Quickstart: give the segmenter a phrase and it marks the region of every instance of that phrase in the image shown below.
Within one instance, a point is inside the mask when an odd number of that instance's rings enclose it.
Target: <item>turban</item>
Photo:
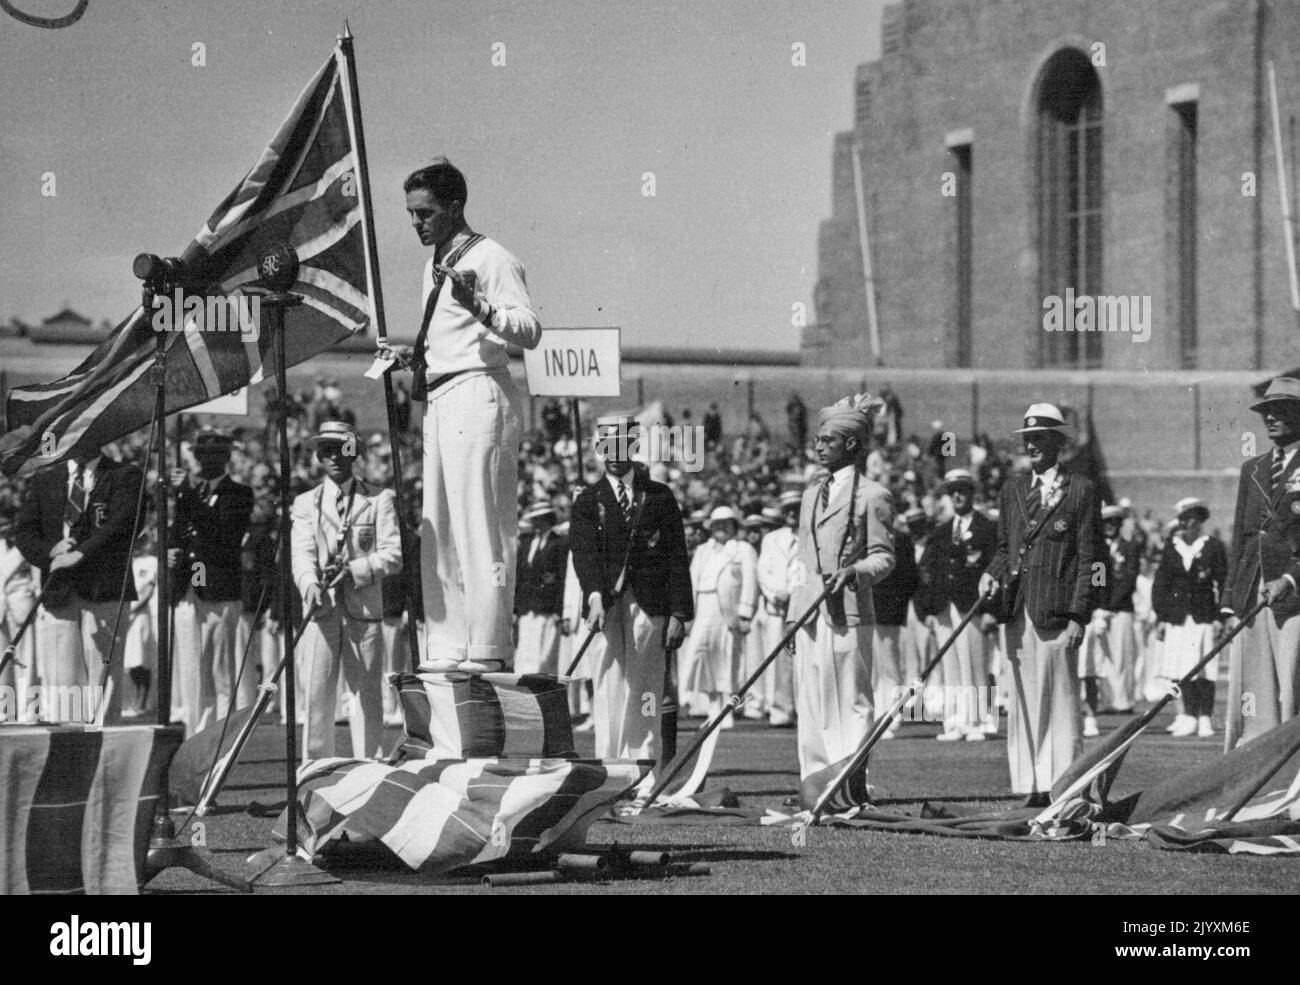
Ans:
[[[847,437],[855,437],[864,444],[870,432],[872,417],[881,405],[879,401],[872,398],[870,394],[863,394],[846,397],[835,404],[821,409],[818,415],[818,427],[829,426],[834,432]]]

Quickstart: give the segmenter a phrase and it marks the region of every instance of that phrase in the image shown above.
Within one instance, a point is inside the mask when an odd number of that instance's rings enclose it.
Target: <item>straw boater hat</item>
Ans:
[[[972,473],[965,469],[953,469],[944,474],[944,485],[950,490],[955,486],[964,486],[972,490],[977,489],[977,483]]]
[[[803,493],[796,489],[790,489],[781,493],[779,501],[779,506],[783,510],[793,506],[796,507],[801,506]]]
[[[744,517],[742,521],[742,526],[748,528],[761,528],[767,525],[761,514],[749,514]]]
[[[683,520],[685,527],[693,527],[705,525],[708,518],[705,510],[696,510]]]
[[[1024,415],[1024,426],[1013,433],[1021,434],[1045,431],[1054,431],[1063,435],[1069,435],[1069,428],[1065,421],[1064,416],[1056,406],[1048,403],[1037,403],[1030,406]]]
[[[738,524],[740,519],[734,510],[728,506],[720,506],[713,509],[704,525],[706,529],[711,531],[716,523],[726,521],[731,521]]]
[[[540,501],[533,504],[526,509],[521,518],[522,521],[532,522],[542,518],[549,518],[553,523],[557,515],[551,503]]]
[[[355,447],[357,443],[357,437],[351,426],[341,421],[326,421],[321,423],[316,434],[307,438],[305,443],[312,448],[325,443],[346,443],[350,439]]]
[[[1126,514],[1122,506],[1111,504],[1103,504],[1100,513],[1103,522],[1111,520],[1122,520]]]
[[[780,508],[771,506],[766,506],[762,510],[760,515],[766,524],[776,526],[782,525],[784,521],[782,512]]]
[[[1262,399],[1250,407],[1252,411],[1260,413],[1276,404],[1286,402],[1300,402],[1300,380],[1289,377],[1280,377],[1273,380],[1269,385]]]
[[[1180,520],[1186,513],[1195,512],[1199,513],[1202,521],[1208,519],[1210,512],[1205,502],[1201,499],[1194,497],[1188,497],[1178,501],[1175,505],[1175,516]]]
[[[205,427],[196,433],[193,439],[192,446],[195,451],[213,450],[228,451],[235,445],[233,438],[221,430],[211,427]]]

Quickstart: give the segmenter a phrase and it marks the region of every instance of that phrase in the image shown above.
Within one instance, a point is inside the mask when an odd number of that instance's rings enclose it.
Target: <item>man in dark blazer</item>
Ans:
[[[101,680],[104,659],[110,654],[119,608],[136,599],[134,580],[130,575],[131,549],[141,503],[142,473],[138,467],[118,462],[98,452],[40,472],[30,482],[16,522],[15,541],[27,562],[41,570],[45,593],[35,629],[39,680],[44,687],[96,688]],[[119,645],[111,661],[108,693],[101,696],[93,690],[59,692],[60,700],[40,709],[45,720],[95,721],[101,700],[106,702],[104,721],[109,724],[121,722],[123,652]],[[77,702],[63,699],[81,694],[80,709]],[[121,619],[123,635],[129,620]]]
[[[1080,673],[1085,683],[1085,702],[1084,737],[1099,735],[1095,716],[1099,705],[1118,713],[1131,712],[1136,696],[1134,676],[1136,656],[1135,614],[1134,600],[1141,553],[1138,543],[1121,535],[1124,513],[1121,506],[1106,504],[1100,509],[1105,548],[1106,576],[1096,595],[1096,608],[1082,647]],[[1104,680],[1106,696],[1103,704],[1100,685]]]
[[[945,476],[945,486],[954,506],[954,517],[939,526],[929,538],[920,563],[924,588],[918,595],[917,614],[928,621],[941,641],[949,637],[966,612],[979,600],[979,579],[994,557],[998,542],[997,523],[973,509],[976,485],[973,474],[963,469],[952,469]],[[996,732],[997,720],[993,701],[987,700],[989,664],[987,639],[978,616],[970,621],[943,659],[940,669],[944,698],[944,729],[937,738],[942,741],[982,741],[988,732]]]
[[[1241,469],[1233,527],[1230,568],[1222,605],[1228,629],[1262,597],[1269,597],[1269,606],[1232,642],[1229,665],[1229,701],[1225,742],[1227,749],[1264,733],[1295,716],[1300,706],[1300,596],[1296,588],[1300,575],[1300,470],[1300,380],[1286,377],[1275,379],[1252,410],[1261,415],[1273,449],[1246,462]]]
[[[231,438],[219,431],[207,428],[196,435],[190,449],[198,470],[193,475],[183,468],[173,468],[170,478],[175,497],[175,522],[169,555],[174,601],[174,660],[178,716],[191,736],[229,713],[235,698],[240,613],[242,606],[242,548],[255,502],[250,488],[226,474],[232,447]],[[247,676],[256,672],[250,665],[244,672]]]
[[[514,609],[517,620],[517,637],[514,668],[516,673],[557,675],[560,643],[560,622],[563,605],[563,592],[569,553],[568,540],[553,533],[557,514],[549,502],[540,502],[527,509],[521,519],[529,522],[533,532],[520,540],[517,558],[517,570]]]
[[[1012,679],[1008,729],[1008,753],[1013,793],[1029,794],[1028,806],[1047,806],[1052,785],[1082,750],[1080,710],[1077,698],[1077,652],[1094,607],[1094,575],[1105,570],[1098,498],[1094,484],[1082,476],[1067,474],[1059,465],[1059,454],[1068,434],[1062,413],[1053,404],[1031,404],[1020,430],[1032,472],[1008,479],[1000,493],[997,550],[980,583],[981,593],[998,589]]]
[[[590,628],[604,633],[605,648],[593,667],[593,709],[597,758],[659,760],[664,746],[661,725],[668,656],[682,644],[685,625],[695,614],[681,511],[670,489],[632,465],[637,425],[624,418],[604,418],[597,421],[597,452],[604,460],[606,474],[580,492],[572,506],[569,543],[583,598],[583,614]],[[652,772],[639,788],[646,793],[654,783]],[[626,575],[619,584],[626,560]]]
[[[873,695],[882,708],[888,709],[898,697],[899,691],[907,683],[903,640],[909,607],[920,585],[920,576],[913,542],[905,524],[896,516],[893,536],[894,568],[884,579],[872,586],[872,596],[875,619],[872,629]],[[888,739],[895,737],[896,721],[881,737]]]

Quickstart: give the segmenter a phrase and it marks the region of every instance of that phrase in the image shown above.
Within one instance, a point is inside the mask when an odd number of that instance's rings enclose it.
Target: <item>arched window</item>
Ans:
[[[1075,297],[1100,294],[1102,273],[1102,95],[1099,77],[1086,54],[1068,47],[1054,54],[1043,67],[1038,83],[1036,164],[1039,246],[1039,300],[1055,296],[1065,301],[1069,288]],[[1040,365],[1095,369],[1102,364],[1102,337],[1097,331],[1081,332],[1041,332]],[[1073,311],[1067,309],[1066,316],[1072,325]]]

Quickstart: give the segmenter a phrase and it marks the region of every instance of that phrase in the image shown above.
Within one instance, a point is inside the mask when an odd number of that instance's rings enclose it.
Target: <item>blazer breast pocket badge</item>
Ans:
[[[106,521],[107,511],[107,504],[103,502],[97,502],[92,505],[93,515],[93,523],[96,528],[102,527]]]
[[[1067,530],[1068,522],[1062,518],[1055,521],[1054,520],[1053,527],[1054,532],[1058,533],[1063,533]]]
[[[376,539],[374,524],[366,524],[364,525],[354,525],[353,529],[356,548],[360,553],[368,553],[374,550]]]

